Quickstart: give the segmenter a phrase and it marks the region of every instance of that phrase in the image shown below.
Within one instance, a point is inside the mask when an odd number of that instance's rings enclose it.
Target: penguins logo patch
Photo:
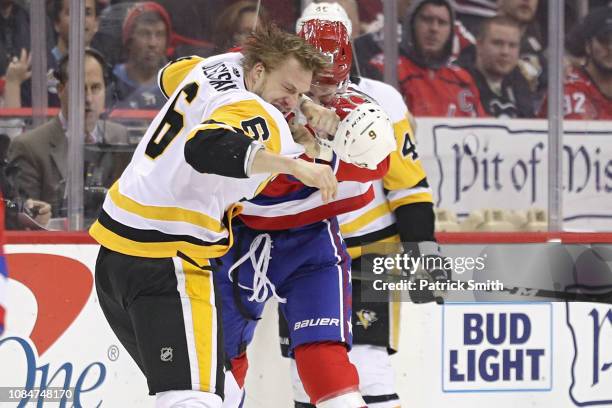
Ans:
[[[358,311],[357,310],[356,314],[359,320],[356,325],[362,326],[366,330],[375,322],[378,320],[377,315],[376,317],[376,312],[370,310],[364,309],[362,309]]]

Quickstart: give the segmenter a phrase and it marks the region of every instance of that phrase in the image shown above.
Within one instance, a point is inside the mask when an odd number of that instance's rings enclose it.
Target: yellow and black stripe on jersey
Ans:
[[[137,147],[130,163],[119,180],[107,195],[100,218],[90,229],[90,233],[99,243],[112,250],[130,255],[154,258],[173,257],[179,252],[194,260],[221,257],[232,244],[230,221],[241,208],[236,203],[255,196],[270,178],[270,174],[256,174],[246,178],[244,167],[254,139],[270,151],[293,157],[298,155],[304,150],[295,143],[282,114],[271,105],[244,88],[241,54],[230,53],[206,58],[187,58],[171,63],[160,72],[158,79],[164,91],[171,99],[154,119]],[[225,176],[223,171],[207,171],[206,162],[199,169],[193,163],[207,143],[218,153],[227,141],[224,137],[232,138],[238,134],[240,138],[240,159],[235,158],[232,176]],[[187,159],[187,145],[194,142],[198,149],[193,149],[194,155]],[[221,81],[233,84],[220,86]]]
[[[188,56],[177,59],[170,62],[161,69],[158,74],[158,85],[165,96],[169,98],[183,81],[188,74],[192,71],[195,66],[204,60],[204,58],[193,56]]]
[[[210,238],[203,239],[188,233],[182,234],[174,234],[151,228],[136,228],[116,220],[102,208],[98,218],[88,231],[96,241],[105,247],[118,252],[129,255],[152,258],[168,258],[181,255],[199,265],[203,265],[207,259],[216,258],[224,255],[233,244],[233,237],[231,233],[232,219],[240,213],[241,207],[237,204],[231,207],[225,214],[222,221],[218,222],[205,214],[172,207],[147,206],[139,205],[119,193],[117,181],[106,199],[110,200],[122,210],[127,212],[129,207],[134,216],[146,217],[154,225],[154,220],[159,220],[165,222],[185,223],[197,225],[215,232],[214,236],[221,237],[214,240]]]
[[[268,111],[264,109],[259,101],[254,99],[247,99],[224,105],[213,112],[210,116],[210,120],[206,123],[194,129],[188,136],[188,140],[195,136],[198,130],[205,129],[225,128],[229,126],[235,129],[240,129],[246,135],[264,144],[267,150],[277,153],[280,153],[281,141],[279,127]]]

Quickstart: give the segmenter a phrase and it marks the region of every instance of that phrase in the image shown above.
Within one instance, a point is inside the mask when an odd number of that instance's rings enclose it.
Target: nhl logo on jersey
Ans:
[[[162,347],[160,350],[160,357],[161,361],[166,362],[171,362],[173,358],[173,349],[170,347]]]
[[[376,317],[376,312],[370,310],[364,309],[362,309],[358,311],[357,310],[356,314],[359,320],[356,325],[363,326],[364,330],[367,330],[372,324],[378,320],[377,315]]]

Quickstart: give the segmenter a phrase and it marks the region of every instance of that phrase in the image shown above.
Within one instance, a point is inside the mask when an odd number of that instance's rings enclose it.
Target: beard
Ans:
[[[600,75],[608,77],[612,77],[612,66],[609,66],[596,59],[591,57],[590,61],[595,69],[600,73]]]
[[[139,67],[141,71],[146,73],[157,72],[164,64],[166,58],[162,55],[156,55],[154,56],[148,55],[144,54],[139,55],[134,59],[136,63],[135,65]]]

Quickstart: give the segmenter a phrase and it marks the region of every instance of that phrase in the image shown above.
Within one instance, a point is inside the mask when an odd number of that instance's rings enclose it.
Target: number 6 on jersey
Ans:
[[[183,87],[174,99],[169,107],[167,112],[158,126],[155,131],[146,147],[145,154],[150,158],[155,159],[163,153],[177,135],[184,127],[184,117],[182,112],[177,110],[175,106],[179,99],[184,96],[186,102],[190,104],[196,96],[200,86],[195,82],[191,82]]]
[[[246,134],[254,139],[262,142],[266,142],[270,136],[270,133],[266,121],[263,117],[258,116],[251,119],[242,121],[241,126],[245,133]]]

